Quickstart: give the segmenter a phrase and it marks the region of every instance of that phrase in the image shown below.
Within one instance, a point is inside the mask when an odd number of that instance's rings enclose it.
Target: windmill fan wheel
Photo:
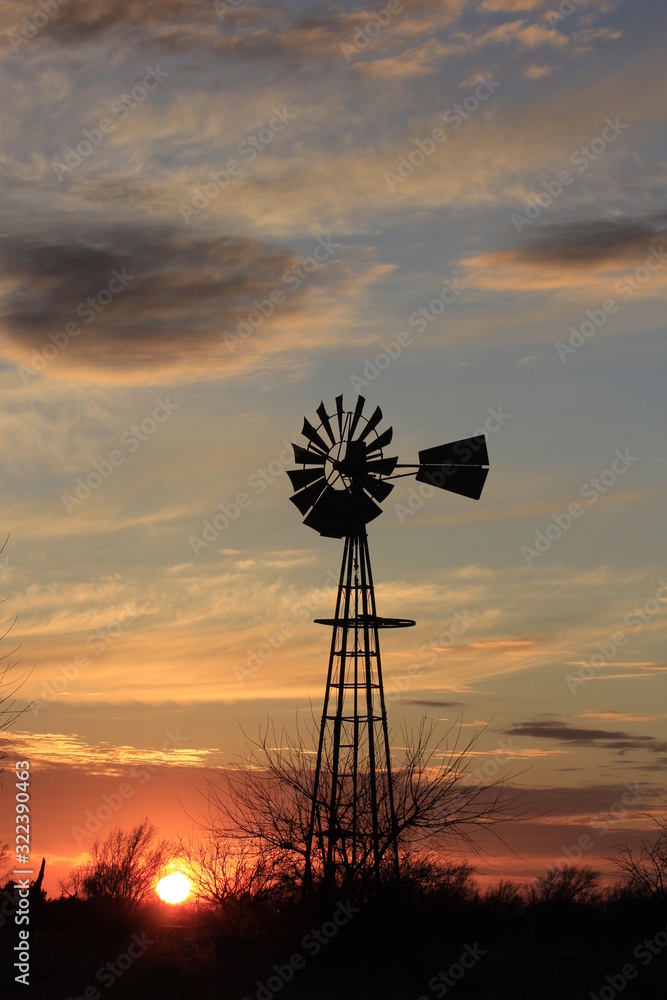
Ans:
[[[359,396],[354,410],[344,410],[343,395],[336,397],[335,412],[328,414],[323,403],[316,410],[320,422],[315,426],[304,417],[302,433],[307,443],[305,447],[293,443],[295,463],[301,467],[288,472],[295,493],[290,499],[304,516],[304,523],[324,536],[340,538],[362,534],[366,524],[381,514],[380,504],[391,492],[393,485],[385,480],[394,472],[398,458],[384,456],[384,448],[391,443],[393,432],[391,426],[379,434],[378,427],[384,415],[378,406],[368,418],[363,415],[365,400]]]

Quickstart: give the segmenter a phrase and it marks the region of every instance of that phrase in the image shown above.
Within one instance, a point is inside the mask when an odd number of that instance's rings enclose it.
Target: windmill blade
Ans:
[[[365,476],[362,482],[364,489],[372,495],[376,501],[382,502],[389,494],[394,489],[393,484],[387,482],[381,479],[375,479],[371,476]]]
[[[380,407],[378,406],[367,422],[366,426],[363,430],[358,439],[359,441],[363,441],[375,428],[382,418],[383,415]]]
[[[463,439],[424,450],[419,452],[420,465],[442,465],[447,464],[456,465],[489,466],[489,459],[484,434],[469,438]]]
[[[393,428],[389,427],[374,441],[369,444],[367,450],[367,456],[370,456],[374,452],[380,450],[390,443],[393,437]]]
[[[327,486],[327,481],[322,475],[318,480],[294,495],[290,499],[304,516],[306,515],[323,491]]]
[[[329,486],[320,496],[303,522],[321,534],[330,537],[342,537],[347,531],[353,515],[353,500],[348,492],[335,490]]]
[[[366,401],[364,397],[359,396],[356,404],[354,414],[353,412],[350,428],[349,439],[352,440],[355,431],[363,410]]]
[[[361,531],[366,523],[378,516],[381,512],[381,508],[374,501],[363,494],[353,495],[348,490],[336,490],[328,486],[319,497],[304,522],[308,526],[314,528],[323,536],[340,538]]]
[[[323,469],[317,468],[309,469],[287,470],[287,474],[291,480],[294,490],[298,491],[309,485],[319,479],[323,477]]]
[[[379,516],[382,512],[381,508],[374,500],[363,495],[355,504],[361,516],[360,527]]]
[[[335,398],[336,407],[337,413],[337,417],[339,429],[340,439],[342,439],[343,429],[343,394]]]
[[[480,498],[489,470],[478,466],[465,466],[449,464],[439,466],[431,465],[420,467],[416,475],[416,480],[450,492],[476,500]]]
[[[316,430],[304,416],[304,421],[302,431],[302,435],[307,438],[314,447],[321,450],[327,455],[329,448],[323,439]]]
[[[313,452],[293,443],[294,456],[296,464],[309,464],[324,465],[326,456],[322,454]]]
[[[382,458],[381,460],[377,458],[367,462],[366,467],[366,471],[377,476],[388,476],[392,474],[398,461],[398,457]]]
[[[323,428],[330,440],[332,445],[335,443],[335,438],[331,426],[323,401],[322,401],[316,411],[320,419]]]

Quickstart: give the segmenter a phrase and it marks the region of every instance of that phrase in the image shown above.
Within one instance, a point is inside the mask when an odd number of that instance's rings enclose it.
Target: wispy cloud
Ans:
[[[652,736],[637,736],[622,730],[616,731],[578,727],[560,720],[535,720],[524,723],[516,723],[504,731],[509,735],[519,737],[529,737],[552,740],[578,746],[612,750],[622,754],[632,750],[663,754],[667,754],[667,743]]]

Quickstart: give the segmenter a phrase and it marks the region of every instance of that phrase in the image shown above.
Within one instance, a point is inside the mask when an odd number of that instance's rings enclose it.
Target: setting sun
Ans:
[[[178,904],[184,902],[189,895],[191,890],[191,881],[181,872],[173,872],[160,880],[156,887],[156,892],[160,899],[169,904]]]

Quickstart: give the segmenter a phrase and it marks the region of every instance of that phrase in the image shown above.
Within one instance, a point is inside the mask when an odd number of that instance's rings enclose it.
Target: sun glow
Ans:
[[[159,898],[165,902],[173,905],[181,903],[189,896],[191,889],[191,882],[182,872],[176,871],[162,878],[158,883],[156,887],[156,891]]]

